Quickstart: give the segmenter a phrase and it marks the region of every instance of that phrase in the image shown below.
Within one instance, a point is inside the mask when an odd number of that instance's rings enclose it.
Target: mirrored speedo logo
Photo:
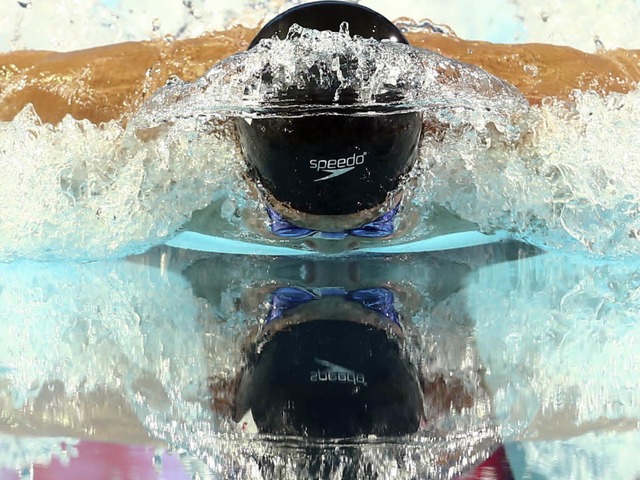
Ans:
[[[365,163],[365,157],[368,152],[364,152],[361,154],[354,154],[348,157],[333,159],[311,159],[309,162],[309,168],[327,173],[329,175],[313,180],[316,182],[328,180],[347,173],[352,170],[357,166]]]
[[[356,372],[352,370],[333,363],[316,357],[314,361],[325,369],[319,369],[310,371],[310,382],[330,382],[345,383],[366,386],[367,384],[364,374]]]

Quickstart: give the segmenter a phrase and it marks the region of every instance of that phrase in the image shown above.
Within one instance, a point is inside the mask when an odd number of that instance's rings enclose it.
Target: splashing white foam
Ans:
[[[119,262],[85,264],[69,263],[38,263],[16,262],[1,266],[0,297],[0,319],[5,333],[0,340],[0,349],[3,405],[8,408],[20,409],[34,400],[45,384],[61,381],[66,393],[70,398],[80,392],[90,392],[100,388],[135,393],[134,385],[151,377],[168,399],[196,399],[200,387],[197,382],[206,380],[206,354],[203,350],[198,321],[203,314],[201,305],[193,296],[189,285],[181,275],[125,261]]]
[[[206,205],[215,191],[229,181],[237,182],[233,174],[238,157],[234,142],[224,129],[217,129],[193,142],[193,132],[164,142],[141,142],[135,136],[125,137],[123,128],[114,121],[99,126],[67,117],[57,126],[42,124],[28,105],[12,122],[0,123],[0,164],[5,176],[0,189],[0,260],[5,261],[17,258],[72,258],[85,259],[119,257],[141,251],[164,240],[190,217],[191,212]]]
[[[421,155],[429,164],[430,172],[422,186],[420,199],[441,203],[464,218],[477,222],[484,230],[505,229],[519,237],[542,247],[609,257],[635,257],[640,251],[639,231],[640,225],[640,196],[637,187],[640,181],[640,143],[634,129],[640,120],[640,90],[625,95],[612,94],[604,98],[592,93],[575,93],[573,104],[551,102],[532,110],[530,138],[515,146],[495,145],[495,139],[470,135],[466,137],[453,134],[442,142],[426,141]]]
[[[632,423],[640,417],[640,387],[636,380],[640,374],[640,325],[637,320],[640,309],[640,279],[637,262],[616,262],[596,264],[555,254],[546,254],[505,264],[483,268],[473,275],[466,290],[467,306],[476,323],[476,340],[482,359],[490,368],[486,381],[494,393],[496,414],[506,422],[512,422],[519,417],[521,422],[545,426],[547,421],[567,415],[566,425],[579,426],[585,424],[629,419]],[[570,427],[569,434],[577,435]]]
[[[459,62],[427,50],[414,48],[401,43],[351,38],[347,32],[320,32],[293,25],[286,39],[266,39],[250,50],[236,54],[218,63],[200,79],[192,83],[173,81],[148,100],[131,122],[135,129],[154,127],[160,122],[188,116],[217,114],[226,116],[313,113],[313,106],[304,102],[305,95],[333,93],[336,101],[345,102],[343,94],[348,95],[348,105],[342,105],[348,110],[379,106],[434,111],[439,109],[446,110],[452,124],[467,122],[481,129],[490,121],[505,131],[512,119],[526,112],[529,106],[521,93],[513,86],[477,67]]]

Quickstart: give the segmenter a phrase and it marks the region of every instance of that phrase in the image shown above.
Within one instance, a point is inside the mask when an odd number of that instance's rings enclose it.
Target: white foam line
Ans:
[[[306,250],[247,242],[202,234],[194,232],[183,232],[166,242],[167,246],[191,250],[219,253],[256,255],[275,256],[288,256],[319,255],[319,252]],[[486,235],[475,231],[454,233],[417,241],[401,244],[376,247],[370,247],[357,250],[358,253],[411,253],[446,250],[482,245],[502,241],[511,238],[506,232],[501,232],[491,235]],[[345,252],[345,254],[357,252]]]

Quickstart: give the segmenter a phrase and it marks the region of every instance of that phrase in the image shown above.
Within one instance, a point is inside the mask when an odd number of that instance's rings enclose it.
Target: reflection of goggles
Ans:
[[[399,316],[394,306],[394,296],[392,291],[386,288],[378,287],[348,291],[342,287],[328,287],[316,289],[312,291],[297,287],[280,287],[272,295],[270,311],[264,323],[269,323],[282,317],[285,312],[290,309],[311,301],[320,299],[324,297],[341,297],[349,301],[354,302],[383,315],[396,324],[400,326]]]
[[[381,238],[389,236],[394,233],[395,227],[394,222],[399,210],[399,203],[395,208],[373,220],[357,228],[347,229],[340,232],[329,232],[300,227],[288,221],[281,215],[271,208],[267,206],[267,210],[270,220],[270,226],[271,232],[280,237],[293,238],[300,238],[310,236],[317,236],[324,239],[341,240],[348,236],[362,237],[367,238]]]

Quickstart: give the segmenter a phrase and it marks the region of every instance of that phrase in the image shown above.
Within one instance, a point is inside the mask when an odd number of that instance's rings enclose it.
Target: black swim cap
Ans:
[[[316,438],[346,438],[370,435],[389,436],[409,434],[418,430],[422,413],[422,395],[415,370],[405,356],[397,339],[390,337],[386,331],[367,324],[337,320],[316,320],[289,326],[274,333],[265,344],[250,353],[236,397],[235,417],[237,421],[250,411],[259,432],[280,435],[306,436]]]
[[[252,173],[274,200],[303,213],[314,215],[340,215],[356,213],[382,206],[391,192],[397,189],[401,177],[408,172],[415,160],[422,122],[420,113],[394,110],[392,103],[401,100],[392,94],[375,99],[375,104],[364,107],[355,105],[357,94],[352,88],[342,88],[336,73],[327,83],[327,69],[316,64],[310,67],[304,85],[287,88],[278,99],[295,105],[288,113],[249,121],[238,119],[237,126],[241,147]],[[366,7],[346,2],[322,1],[297,6],[278,16],[265,25],[252,42],[251,49],[261,40],[277,36],[284,39],[293,24],[318,30],[340,31],[342,22],[347,22],[350,35],[409,44],[397,27],[383,16]],[[322,106],[322,110],[309,110],[309,106]],[[265,71],[263,81],[269,82],[269,72]],[[358,59],[343,59],[345,64]],[[377,217],[380,211],[371,215]]]
[[[408,44],[407,39],[397,27],[382,15],[367,7],[344,1],[320,1],[304,4],[294,7],[280,14],[264,25],[248,47],[252,49],[261,39],[270,38],[274,36],[284,39],[287,35],[291,26],[297,24],[303,27],[323,31],[327,30],[338,32],[342,23],[348,22],[350,35],[357,35],[364,38],[371,38],[379,40],[390,40]]]

